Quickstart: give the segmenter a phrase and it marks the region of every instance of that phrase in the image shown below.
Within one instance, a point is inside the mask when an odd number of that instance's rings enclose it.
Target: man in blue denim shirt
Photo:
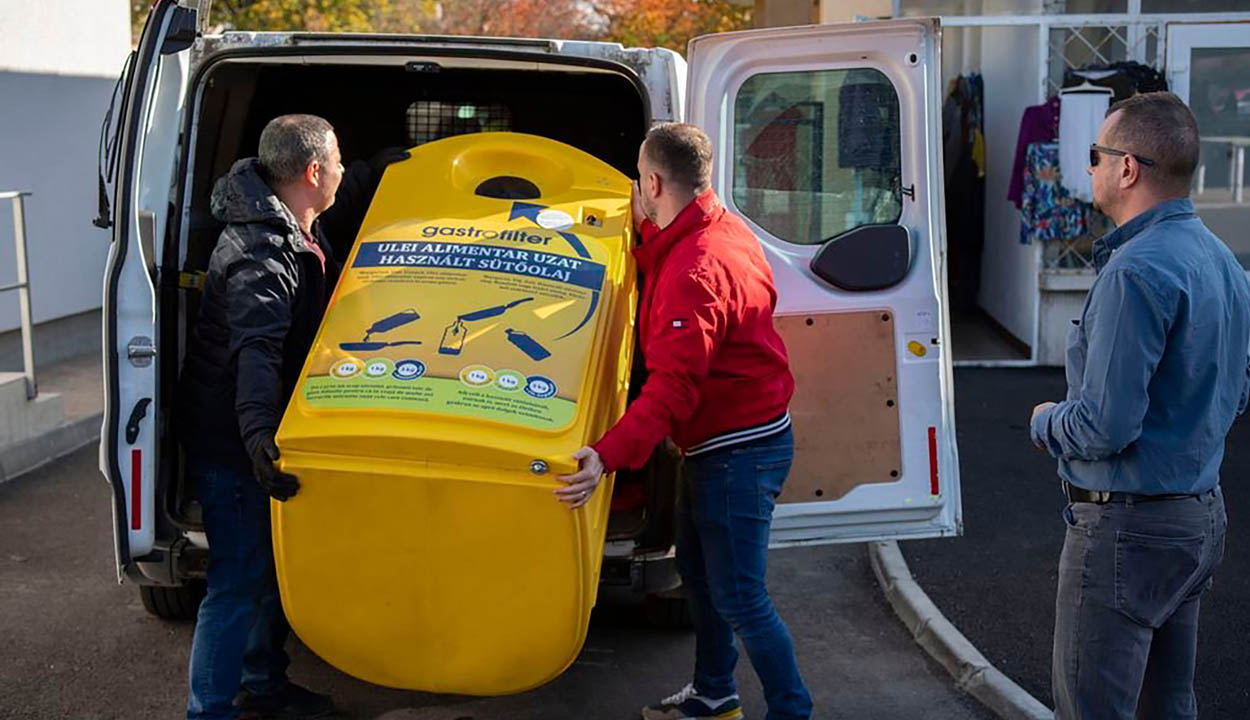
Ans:
[[[1094,245],[1097,275],[1080,320],[1072,327],[1067,354],[1068,396],[1064,402],[1038,404],[1030,421],[1033,443],[1056,457],[1069,503],[1064,514],[1068,527],[1059,567],[1052,678],[1057,720],[1197,718],[1193,686],[1199,601],[1223,555],[1226,519],[1218,481],[1226,434],[1250,394],[1250,284],[1231,252],[1196,216],[1187,192],[1198,160],[1198,127],[1190,110],[1170,92],[1137,95],[1111,107],[1089,156],[1095,203],[1118,227]]]

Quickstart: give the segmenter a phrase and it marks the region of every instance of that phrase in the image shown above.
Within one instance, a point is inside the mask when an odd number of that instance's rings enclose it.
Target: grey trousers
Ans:
[[[1223,556],[1227,520],[1219,487],[1197,497],[1144,502],[1072,503],[1063,511],[1068,527],[1059,565],[1052,675],[1056,720],[1184,720],[1198,717],[1193,685],[1200,600]]]

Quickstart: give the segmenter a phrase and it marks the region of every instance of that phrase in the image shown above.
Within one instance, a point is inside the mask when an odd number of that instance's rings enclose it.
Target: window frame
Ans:
[[[864,226],[882,224],[899,224],[906,212],[904,186],[906,149],[903,136],[902,103],[898,85],[888,69],[881,64],[862,60],[856,63],[806,64],[783,68],[771,68],[749,73],[731,86],[725,112],[727,130],[723,154],[727,159],[721,172],[726,173],[726,197],[720,198],[725,205],[749,223],[758,232],[794,251],[813,252],[832,241]],[[879,223],[863,223],[849,227],[812,242],[800,242],[779,236],[771,231],[739,205],[735,196],[739,155],[738,134],[738,100],[744,87],[760,76],[832,73],[850,73],[857,70],[873,70],[889,83],[899,114],[899,122],[896,135],[898,164],[897,212],[892,220]],[[828,162],[822,147],[821,173]]]

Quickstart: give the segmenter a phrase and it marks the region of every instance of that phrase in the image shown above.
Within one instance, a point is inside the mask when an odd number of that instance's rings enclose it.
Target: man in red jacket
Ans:
[[[756,237],[741,219],[728,212],[710,188],[712,149],[708,137],[693,125],[670,123],[653,127],[639,151],[639,182],[634,193],[634,216],[641,243],[634,250],[644,281],[640,311],[640,347],[649,374],[640,394],[617,424],[594,445],[578,450],[579,472],[559,478],[567,485],[555,491],[558,498],[575,509],[586,502],[606,472],[642,467],[658,444],[670,436],[685,456],[678,502],[677,563],[688,594],[696,633],[696,661],[693,682],[674,695],[642,710],[644,720],[736,720],[743,717],[733,675],[737,659],[735,632],[741,637],[768,701],[767,720],[809,719],[813,705],[799,672],[789,632],[772,605],[764,583],[771,516],[794,455],[788,404],[795,388],[784,344],[772,325],[776,294],[772,274]]]

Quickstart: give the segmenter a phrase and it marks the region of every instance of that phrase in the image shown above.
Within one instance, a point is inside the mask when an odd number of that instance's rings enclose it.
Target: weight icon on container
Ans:
[[[496,381],[496,386],[500,389],[507,392],[514,392],[520,389],[525,383],[525,378],[518,372],[511,370],[504,370],[499,372]]]
[[[331,369],[330,376],[340,379],[348,379],[358,374],[361,370],[361,366],[358,360],[350,358],[339,361]]]
[[[375,379],[384,377],[391,373],[394,368],[390,360],[383,358],[377,358],[369,360],[365,365],[364,372],[367,378]]]
[[[406,359],[398,362],[392,375],[395,379],[402,380],[413,380],[424,376],[426,369],[425,364],[419,360],[411,359]]]
[[[548,378],[541,376],[531,376],[526,379],[525,393],[537,398],[542,399],[553,397],[556,393],[556,384]]]
[[[490,384],[495,378],[495,373],[490,368],[483,365],[472,365],[464,368],[460,374],[460,378],[463,383],[472,387],[482,387]]]

